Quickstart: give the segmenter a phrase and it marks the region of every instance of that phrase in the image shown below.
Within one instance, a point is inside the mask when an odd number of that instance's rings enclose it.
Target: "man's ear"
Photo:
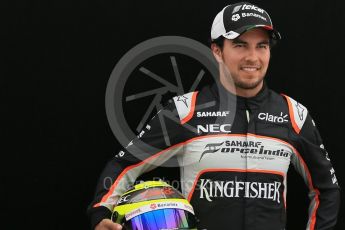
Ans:
[[[214,43],[211,44],[211,49],[214,56],[218,63],[222,63],[223,62],[222,55],[222,51],[220,47]]]

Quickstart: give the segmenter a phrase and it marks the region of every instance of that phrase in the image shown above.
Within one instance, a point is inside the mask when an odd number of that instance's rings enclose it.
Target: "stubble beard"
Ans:
[[[266,70],[256,81],[252,82],[248,82],[241,80],[241,79],[238,75],[234,73],[232,74],[229,69],[226,65],[222,64],[221,66],[223,74],[224,79],[227,84],[227,85],[231,85],[233,86],[235,91],[236,91],[236,89],[250,90],[255,89],[262,83],[266,73]]]
[[[257,88],[263,81],[264,78],[266,74],[266,71],[262,73],[262,75],[261,76],[257,78],[257,80],[253,82],[251,81],[246,81],[241,79],[241,77],[234,73],[232,75],[228,69],[227,74],[228,72],[227,77],[228,77],[232,78],[233,84],[234,84],[236,88],[240,89],[249,90]]]
[[[235,76],[233,80],[234,82],[234,84],[236,88],[245,89],[245,90],[254,89],[258,87],[261,83],[263,81],[264,77],[259,78],[257,81],[248,83],[243,81],[237,80]]]

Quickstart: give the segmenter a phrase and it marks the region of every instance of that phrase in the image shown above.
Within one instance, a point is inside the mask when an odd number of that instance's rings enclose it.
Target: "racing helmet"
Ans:
[[[146,181],[132,187],[123,194],[118,200],[112,215],[112,221],[113,221],[122,225],[124,230],[159,230],[196,229],[197,220],[195,217],[193,208],[180,192],[168,184],[162,181]]]

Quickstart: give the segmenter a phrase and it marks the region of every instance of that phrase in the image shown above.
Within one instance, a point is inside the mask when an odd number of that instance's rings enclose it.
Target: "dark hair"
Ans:
[[[218,37],[219,38],[212,40],[211,38],[210,41],[210,45],[214,43],[215,44],[219,47],[220,47],[221,50],[223,50],[224,43],[224,39],[226,39],[222,36]]]

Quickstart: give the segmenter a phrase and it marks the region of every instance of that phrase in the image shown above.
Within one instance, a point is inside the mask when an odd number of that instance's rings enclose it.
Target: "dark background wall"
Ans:
[[[97,179],[105,163],[116,153],[120,146],[111,131],[105,113],[105,90],[111,71],[123,55],[135,45],[149,38],[166,35],[176,35],[191,38],[207,45],[213,17],[230,1],[112,1],[108,0],[90,1],[57,1],[14,1],[1,7],[7,17],[1,29],[2,60],[1,77],[1,112],[4,125],[1,129],[3,137],[1,168],[1,203],[5,214],[1,229],[33,228],[38,229],[89,229],[88,220],[85,214],[86,207],[92,198]],[[273,57],[267,82],[272,89],[292,96],[308,107],[317,123],[331,157],[341,186],[345,182],[344,155],[344,88],[342,83],[344,62],[344,38],[345,18],[343,13],[344,1],[300,1],[251,1],[268,10],[277,29],[281,32],[283,39],[273,51]],[[288,229],[305,229],[307,207],[305,186],[300,178],[291,171],[288,198]],[[336,229],[344,229],[344,207]]]

